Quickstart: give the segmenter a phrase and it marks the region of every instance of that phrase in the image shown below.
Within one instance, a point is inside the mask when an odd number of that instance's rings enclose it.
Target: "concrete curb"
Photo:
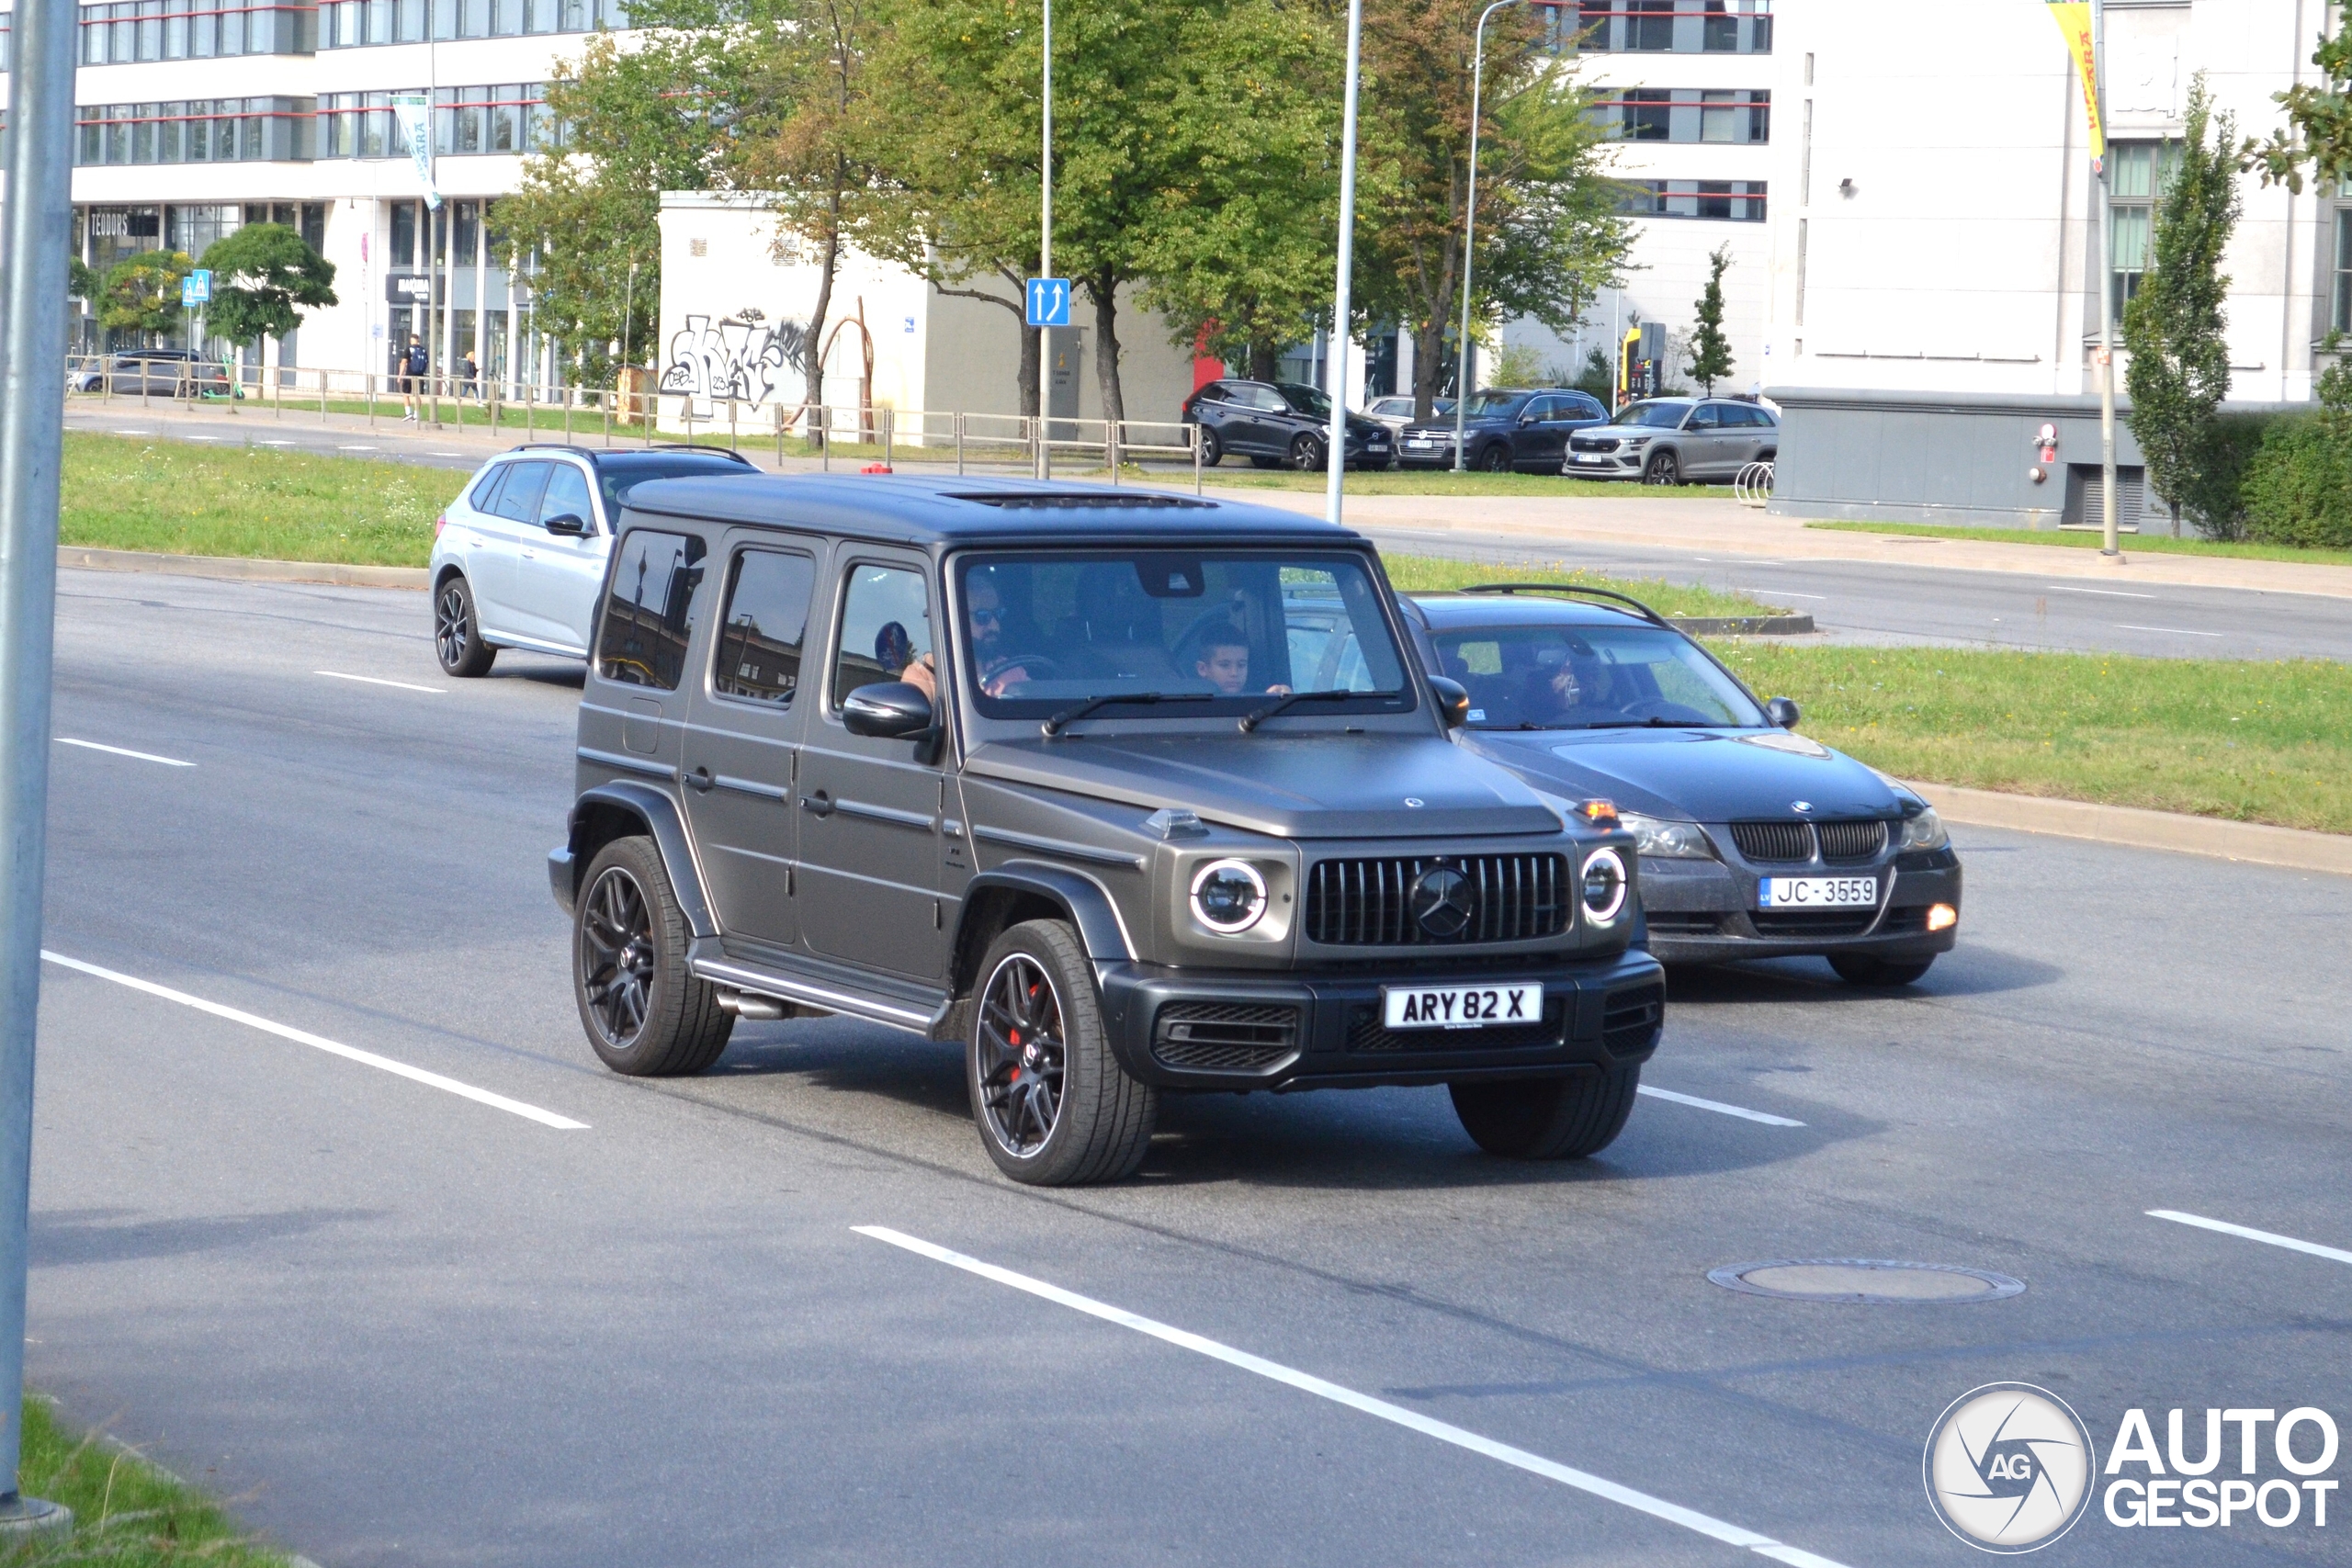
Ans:
[[[95,547],[60,546],[57,558],[60,568],[119,571],[144,571],[236,581],[323,583],[335,585],[421,590],[429,588],[429,572],[424,569],[253,558],[182,556]]]
[[[1693,616],[1668,616],[1668,620],[1679,629],[1694,636],[1781,636],[1811,634],[1816,631],[1814,617],[1805,614],[1763,616],[1702,617]]]
[[[2191,853],[2305,871],[2352,875],[2352,836],[2130,807],[2008,794],[1923,783],[1912,785],[1950,822],[2085,839],[2114,845]]]

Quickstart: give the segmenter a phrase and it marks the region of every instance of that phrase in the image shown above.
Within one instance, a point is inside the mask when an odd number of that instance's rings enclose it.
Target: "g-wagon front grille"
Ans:
[[[1747,821],[1730,824],[1733,840],[1742,856],[1753,863],[1794,863],[1809,861],[1813,857],[1814,840],[1812,825],[1802,821]]]
[[[1155,1019],[1152,1047],[1153,1057],[1168,1066],[1205,1070],[1250,1072],[1270,1070],[1297,1053],[1301,1009],[1292,1004],[1227,1004],[1177,1002],[1163,1007]]]
[[[1886,821],[1875,820],[1819,822],[1815,829],[1823,861],[1833,863],[1865,863],[1874,859],[1885,849],[1888,834]]]
[[[1326,945],[1416,945],[1511,942],[1557,935],[1568,928],[1567,859],[1556,853],[1344,859],[1317,862],[1309,871],[1304,930],[1308,941]],[[1450,868],[1466,879],[1470,915],[1458,931],[1446,932],[1442,919],[1426,926],[1414,913],[1414,892],[1423,877],[1437,867]]]
[[[1665,998],[1664,987],[1656,985],[1611,993],[1606,999],[1602,1021],[1602,1042],[1612,1054],[1624,1055],[1646,1049],[1655,1043],[1662,1028]]]

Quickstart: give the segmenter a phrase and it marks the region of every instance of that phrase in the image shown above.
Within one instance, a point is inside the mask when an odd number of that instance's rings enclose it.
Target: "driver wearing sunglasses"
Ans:
[[[1007,655],[1004,649],[1005,613],[999,590],[988,576],[976,572],[967,582],[966,595],[967,619],[973,661],[984,694],[993,697],[1005,695],[1009,690],[1027,683],[1032,678],[1028,670]],[[936,703],[936,677],[933,655],[926,652],[907,665],[900,678],[922,691]]]

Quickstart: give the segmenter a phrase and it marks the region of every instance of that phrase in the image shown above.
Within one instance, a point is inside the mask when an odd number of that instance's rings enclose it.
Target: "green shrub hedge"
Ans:
[[[2244,536],[2265,543],[2319,548],[2352,548],[2352,430],[2342,419],[2325,414],[2296,415],[2267,418],[2259,446],[2245,466],[2239,491],[2244,503]]]

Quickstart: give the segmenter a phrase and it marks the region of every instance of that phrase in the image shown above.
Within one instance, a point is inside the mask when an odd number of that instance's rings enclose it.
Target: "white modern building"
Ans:
[[[102,273],[123,256],[164,248],[191,254],[247,222],[274,221],[296,227],[336,265],[337,306],[311,312],[298,333],[266,352],[281,364],[380,372],[410,333],[431,336],[438,363],[455,367],[470,354],[484,376],[538,378],[552,370],[552,354],[533,328],[527,292],[495,258],[495,199],[519,188],[523,155],[560,134],[543,105],[543,86],[558,60],[579,55],[586,34],[629,26],[623,0],[329,0],[322,4],[265,4],[253,0],[105,0],[81,6],[72,246],[84,262]],[[393,128],[392,95],[414,92],[432,96],[442,209],[428,221],[418,177]],[[437,271],[440,306],[430,321],[401,280],[424,277]],[[83,347],[98,346],[95,325],[84,317]]]

